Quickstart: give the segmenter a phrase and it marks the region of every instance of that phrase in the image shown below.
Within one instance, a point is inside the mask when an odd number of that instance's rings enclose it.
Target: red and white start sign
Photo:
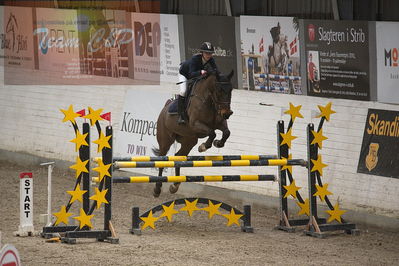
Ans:
[[[19,254],[17,250],[13,245],[7,244],[1,249],[0,254],[0,266],[21,266]]]

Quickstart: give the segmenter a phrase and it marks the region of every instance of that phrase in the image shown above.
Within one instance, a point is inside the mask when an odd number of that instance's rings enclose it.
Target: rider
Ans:
[[[207,70],[218,71],[213,55],[215,51],[213,45],[209,42],[203,42],[200,48],[200,53],[195,55],[190,59],[183,62],[180,67],[179,71],[179,75],[180,89],[178,97],[178,112],[179,116],[178,123],[183,125],[185,122],[185,114],[184,105],[186,94],[188,80],[201,76],[207,75]]]

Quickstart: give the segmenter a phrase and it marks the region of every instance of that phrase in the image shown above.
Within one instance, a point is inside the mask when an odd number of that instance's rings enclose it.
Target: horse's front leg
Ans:
[[[216,138],[216,134],[214,130],[210,128],[206,125],[198,121],[192,121],[192,122],[190,125],[190,126],[196,133],[200,135],[204,135],[208,136],[208,139],[198,147],[198,151],[201,152],[203,152],[212,147],[213,140]]]
[[[224,147],[226,140],[229,138],[230,134],[230,130],[228,129],[227,122],[228,121],[224,120],[221,126],[221,127],[217,128],[220,129],[222,132],[222,138],[219,140],[215,140],[213,143],[214,146],[218,148],[220,148]]]
[[[208,135],[208,139],[198,147],[198,151],[201,152],[203,152],[212,147],[212,143],[216,137],[216,135],[215,131],[210,131],[212,132]]]

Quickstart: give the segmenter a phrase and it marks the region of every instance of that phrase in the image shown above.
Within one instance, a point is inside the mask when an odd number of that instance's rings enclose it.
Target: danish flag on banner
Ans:
[[[295,39],[290,43],[290,55],[292,55],[296,53],[297,51],[297,37],[293,38]]]
[[[259,43],[259,53],[260,53],[264,52],[264,46],[263,37],[262,37]]]
[[[111,121],[111,112],[110,112],[100,115],[100,117],[108,121]]]

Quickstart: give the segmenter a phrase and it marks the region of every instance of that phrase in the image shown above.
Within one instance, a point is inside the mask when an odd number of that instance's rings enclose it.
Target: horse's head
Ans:
[[[227,76],[223,75],[213,74],[215,76],[214,83],[215,86],[211,89],[212,98],[216,107],[218,114],[222,116],[224,119],[228,119],[233,113],[230,107],[233,87],[231,81],[234,71],[232,70]]]

